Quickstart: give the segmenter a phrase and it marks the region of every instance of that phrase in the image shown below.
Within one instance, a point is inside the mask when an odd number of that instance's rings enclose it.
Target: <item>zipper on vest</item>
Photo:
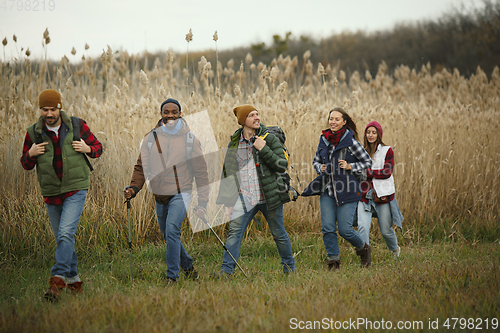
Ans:
[[[332,182],[332,186],[334,194],[335,200],[338,207],[339,205],[338,198],[337,196],[335,182],[334,178],[334,174],[333,170],[334,170],[333,166],[333,162],[331,162],[331,168],[332,172],[331,174]]]

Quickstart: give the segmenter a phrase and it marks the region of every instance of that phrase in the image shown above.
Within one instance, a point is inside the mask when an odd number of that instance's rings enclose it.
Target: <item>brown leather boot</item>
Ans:
[[[371,246],[369,246],[366,242],[361,250],[356,250],[356,254],[360,257],[361,261],[361,266],[365,268],[369,267],[371,263]]]
[[[49,288],[46,292],[44,296],[44,298],[48,301],[53,302],[57,302],[60,298],[60,296],[62,291],[66,286],[66,284],[64,280],[59,277],[54,276],[50,278],[49,283]]]
[[[82,288],[83,282],[73,282],[75,283],[68,284],[65,286],[69,289],[73,295],[81,294],[83,291],[83,286]]]
[[[336,270],[340,269],[340,260],[328,260],[326,263],[328,267],[329,270]]]

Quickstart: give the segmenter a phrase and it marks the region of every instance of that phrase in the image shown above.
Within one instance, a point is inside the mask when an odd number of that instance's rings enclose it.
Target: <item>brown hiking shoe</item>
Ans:
[[[50,278],[49,283],[50,287],[49,288],[46,292],[44,296],[44,298],[48,301],[52,302],[56,302],[60,299],[60,295],[62,291],[66,286],[66,284],[64,280],[59,277],[54,276]]]
[[[356,250],[356,254],[360,257],[361,261],[361,266],[365,268],[369,267],[371,263],[371,246],[366,243],[365,243],[362,249],[360,250]]]
[[[70,290],[73,295],[81,294],[83,291],[83,286],[82,288],[83,282],[79,281],[81,282],[76,282],[69,284],[66,285],[66,287]]]
[[[328,260],[326,263],[328,267],[329,270],[333,270],[332,269],[336,270],[340,269],[340,260]]]

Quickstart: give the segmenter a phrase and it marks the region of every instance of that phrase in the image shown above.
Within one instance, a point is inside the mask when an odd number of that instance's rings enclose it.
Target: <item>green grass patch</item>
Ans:
[[[292,243],[297,263],[297,274],[286,277],[281,271],[279,254],[271,237],[252,237],[243,242],[240,261],[249,278],[237,271],[231,279],[210,279],[209,274],[220,269],[223,249],[215,239],[200,242],[187,241],[185,245],[195,261],[195,266],[201,276],[198,281],[185,280],[182,276],[177,285],[165,285],[165,244],[161,243],[136,247],[132,251],[102,247],[79,248],[80,274],[84,283],[84,294],[77,297],[65,293],[58,304],[44,302],[43,296],[54,260],[51,247],[32,256],[4,258],[1,264],[0,285],[0,332],[119,332],[181,331],[186,332],[257,332],[266,331],[279,332],[314,324],[329,328],[337,322],[368,320],[375,324],[391,321],[392,331],[409,331],[395,327],[401,321],[419,331],[429,331],[429,322],[438,319],[441,332],[446,318],[475,318],[476,329],[479,322],[476,318],[483,318],[482,329],[487,332],[484,320],[488,318],[490,330],[500,308],[499,279],[500,249],[497,243],[472,243],[464,241],[410,244],[403,246],[400,261],[393,261],[384,243],[373,239],[373,267],[362,269],[352,247],[344,242],[341,245],[341,271],[328,271],[324,265],[325,253],[321,237],[317,235],[292,236]],[[458,322],[454,331],[461,330]],[[362,325],[355,328],[364,329],[368,328]]]

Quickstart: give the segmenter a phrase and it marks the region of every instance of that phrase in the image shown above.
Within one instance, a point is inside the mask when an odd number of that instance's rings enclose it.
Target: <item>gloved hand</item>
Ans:
[[[137,188],[128,186],[124,188],[124,196],[127,200],[135,197],[138,191],[137,192]]]
[[[196,215],[201,218],[203,218],[206,213],[206,209],[200,206],[195,206],[193,210]]]

